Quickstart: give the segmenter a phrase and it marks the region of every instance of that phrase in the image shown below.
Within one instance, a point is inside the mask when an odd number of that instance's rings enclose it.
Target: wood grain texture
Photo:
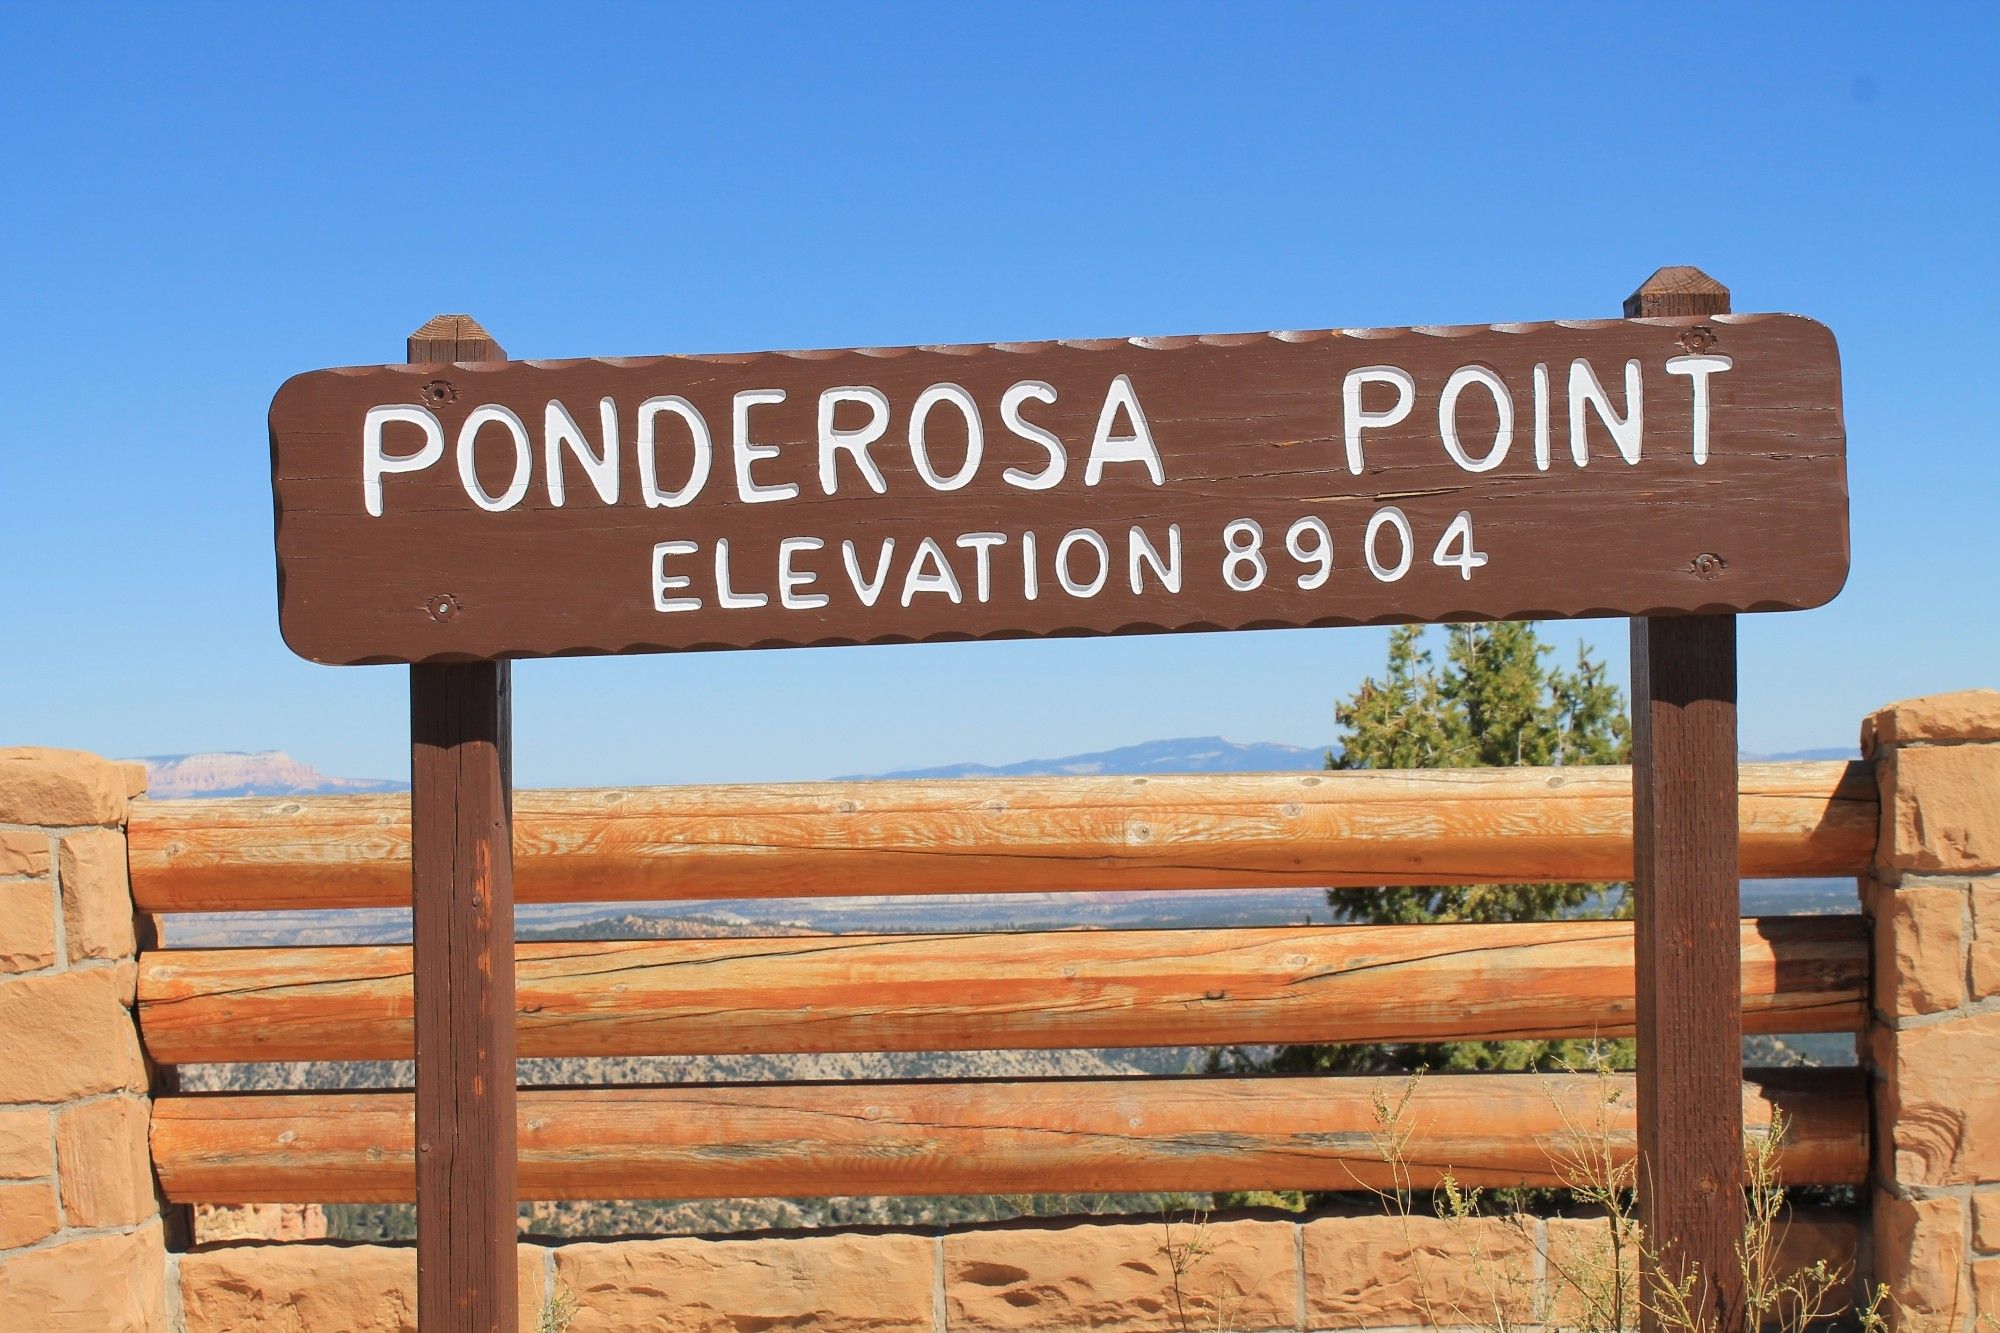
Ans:
[[[1634,619],[1631,629],[1634,795],[1640,1217],[1653,1249],[1642,1261],[1643,1326],[1651,1333],[1660,1329],[1655,1286],[1696,1277],[1691,1303],[1699,1324],[1740,1325],[1747,1293],[1738,1255],[1744,1230],[1743,1120],[1735,1090],[1741,1064],[1742,1009],[1737,995],[1739,886],[1737,783],[1737,627],[1733,615]],[[1731,307],[1729,290],[1696,268],[1662,268],[1626,300],[1626,315],[1724,317]]]
[[[1209,776],[960,780],[522,792],[514,800],[517,891],[524,902],[891,894],[1619,880],[1633,872],[1631,770],[1620,767]],[[134,802],[128,827],[134,900],[148,912],[391,906],[408,901],[407,799],[393,795]],[[1744,764],[1739,787],[1742,873],[1750,877],[1859,876],[1870,866],[1879,820],[1872,769],[1861,763]]]
[[[1643,1281],[1677,1281],[1690,1270],[1703,1275],[1696,1301],[1705,1321],[1720,1316],[1727,1325],[1745,1297],[1736,1261],[1744,1219],[1741,1146],[1744,1128],[1733,1091],[1740,1072],[1742,1016],[1737,993],[1739,888],[1736,803],[1727,797],[1737,778],[1736,627],[1733,616],[1639,619],[1632,624],[1636,859],[1635,889],[1641,1224],[1660,1250],[1658,1274],[1649,1267]]]
[[[1387,1188],[1394,1184],[1376,1146],[1375,1098],[1400,1099],[1402,1079],[1269,1077],[836,1084],[776,1084],[521,1090],[521,1195],[531,1199],[973,1194]],[[399,1093],[182,1096],[160,1100],[153,1111],[152,1152],[162,1188],[171,1201],[407,1201],[413,1188],[411,1098]],[[1555,1156],[1601,1134],[1628,1157],[1634,1141],[1629,1079],[1542,1075],[1435,1075],[1420,1080],[1404,1114],[1412,1185],[1428,1189],[1449,1168],[1463,1185],[1559,1184]],[[1812,1070],[1760,1076],[1741,1090],[1745,1123],[1765,1127],[1780,1106],[1790,1128],[1782,1167],[1789,1183],[1852,1184],[1864,1180],[1868,1153],[1865,1082],[1856,1070]]]
[[[503,663],[421,664],[411,668],[412,789],[410,793],[412,938],[416,965],[412,1008],[415,1064],[416,1196],[419,1323],[429,1333],[502,1333],[518,1323],[515,1265],[515,1099],[510,665]],[[409,338],[409,356],[494,359],[504,353],[465,316],[440,316]]]
[[[1838,353],[1826,328],[1793,315],[1750,315],[750,354],[356,368],[300,374],[280,388],[270,411],[282,631],[297,653],[339,663],[1699,611],[1790,609],[1821,604],[1839,590],[1848,568],[1844,444]],[[636,458],[640,404],[671,395],[698,410],[715,444],[707,484],[680,508],[650,505]],[[960,386],[982,421],[984,456],[961,489],[938,490],[921,475],[909,433],[920,394],[935,384]],[[1469,365],[1497,375],[1514,411],[1510,450],[1487,471],[1471,471],[1446,452],[1440,411],[1449,376]],[[384,478],[379,516],[368,513],[361,464],[368,411],[413,404],[436,418],[436,463]],[[879,390],[889,413],[869,456],[882,475],[880,494],[847,455],[834,455],[832,492],[821,479],[820,396],[843,385]],[[1626,461],[1593,415],[1581,433],[1587,466],[1572,461],[1568,375],[1582,358],[1623,413],[1626,362],[1638,364],[1644,420],[1637,464]],[[615,502],[607,503],[571,452],[559,506],[547,477],[547,405],[562,402],[593,452],[604,448],[598,403],[609,399],[620,438]],[[1413,377],[1407,416],[1365,432],[1358,473],[1347,459],[1344,387],[1348,372],[1384,364]],[[1140,463],[1112,463],[1087,485],[1090,447],[1117,379],[1128,378],[1161,460],[1158,483]],[[468,451],[483,491],[503,498],[517,474],[526,491],[501,513],[474,504],[456,463],[462,425],[483,405],[505,407],[522,423],[528,462],[518,473],[505,427],[481,427]],[[1139,524],[1164,551],[1170,523],[1183,530],[1185,578],[1177,591],[1129,586],[1126,533]],[[1042,472],[1050,454],[1004,422],[1010,385],[1046,383],[1056,400],[1026,402],[1022,419],[1058,437],[1069,461],[1062,481],[1034,491],[1003,480]],[[1056,543],[1083,528],[1110,542],[1109,578],[1088,597],[1064,591],[1055,574]],[[1410,569],[1392,582],[1370,575],[1362,550],[1370,517],[1393,505],[1414,530]],[[1337,558],[1325,583],[1304,588],[1282,546],[1291,524],[1313,516],[1329,525]],[[1261,523],[1271,574],[1252,590],[1225,581],[1223,530],[1237,518]],[[1693,382],[1666,365],[1695,351],[1732,360],[1713,380],[1711,452],[1695,464]],[[1465,457],[1482,465],[1501,427],[1497,396],[1477,387],[1455,395]],[[704,604],[686,612],[654,609],[653,546],[673,539],[699,548],[671,559]],[[826,543],[796,557],[828,604],[787,609],[776,587],[780,541],[796,536]],[[741,463],[758,487],[799,486],[792,498],[750,497],[735,477],[736,394],[783,390],[745,413],[744,440],[777,452]],[[966,420],[948,406],[925,419],[934,472],[955,475],[968,452]],[[670,414],[658,418],[663,492],[688,480],[691,429]],[[902,595],[908,564],[927,537],[963,592]],[[1467,573],[1431,560],[1436,544],[1463,511],[1488,562]],[[843,540],[869,570],[890,537],[890,587],[866,599],[841,561]],[[765,605],[725,607],[711,568],[725,538],[734,591],[767,596]],[[978,558],[957,536],[997,532],[987,596],[976,593]],[[1537,461],[1535,366],[1547,367],[1548,467]],[[407,457],[425,437],[416,423],[385,427],[383,450]],[[1038,593],[1020,575],[1025,533],[1038,535]],[[1385,414],[1399,391],[1376,383],[1355,410]],[[829,420],[859,430],[870,414],[853,401]],[[1117,409],[1106,433],[1135,434],[1130,412]],[[1094,560],[1076,555],[1079,582],[1089,582]]]
[[[1698,268],[1691,266],[1666,266],[1657,270],[1624,301],[1623,312],[1629,318],[1692,317],[1702,319],[1729,313],[1730,293],[1727,287]]]
[[[463,313],[436,315],[408,337],[406,360],[409,364],[504,361],[507,357],[504,349],[478,321]]]
[[[519,1056],[713,1054],[1479,1040],[1627,1035],[1632,1031],[1633,925],[1614,921],[1396,927],[1378,926],[518,944]],[[138,1015],[148,1054],[159,1062],[409,1059],[412,1048],[410,950],[393,946],[179,951],[151,952],[140,960]],[[1741,981],[1746,1028],[1761,1032],[1857,1031],[1863,1018],[1869,955],[1861,917],[1827,916],[1743,921]]]

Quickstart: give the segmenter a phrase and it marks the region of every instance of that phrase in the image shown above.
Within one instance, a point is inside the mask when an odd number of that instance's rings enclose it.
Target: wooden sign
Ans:
[[[289,645],[312,661],[347,663],[1436,621],[1780,610],[1819,605],[1839,591],[1848,566],[1844,441],[1837,348],[1825,327],[1794,315],[1683,318],[681,357],[402,365],[309,372],[283,385],[270,410],[282,628]]]

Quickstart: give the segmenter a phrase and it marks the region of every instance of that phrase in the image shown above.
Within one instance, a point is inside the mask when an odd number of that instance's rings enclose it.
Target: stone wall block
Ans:
[[[0,748],[0,823],[61,827],[87,825],[115,826],[123,822],[127,799],[127,778],[119,765],[83,752],[27,747]]]
[[[119,994],[120,983],[112,968],[90,969],[0,981],[0,1103],[55,1103],[113,1091],[144,1091],[148,1084],[135,1028]]]
[[[0,1312],[11,1318],[26,1318],[18,1327],[35,1329],[36,1333],[166,1333],[164,1241],[157,1219],[130,1232],[81,1236],[0,1258]],[[257,1328],[257,1324],[236,1324],[237,1329]]]
[[[61,844],[59,872],[68,955],[72,962],[88,959],[115,959],[134,955],[136,947],[125,838],[118,830],[95,829],[63,837]]]
[[[370,1333],[417,1333],[416,1261],[413,1247],[303,1242],[275,1244],[237,1243],[200,1247],[181,1256],[180,1297],[185,1333],[236,1333],[257,1329]],[[520,1328],[526,1333],[538,1327],[544,1250],[534,1245],[521,1245],[517,1265]]]
[[[1873,755],[1878,747],[1926,743],[2000,740],[2000,690],[1977,689],[1915,698],[1887,705],[1863,723],[1862,752]]]
[[[1887,1312],[1897,1333],[1960,1333],[1971,1304],[1965,1271],[1966,1201],[1954,1197],[1909,1200],[1878,1192],[1874,1204],[1877,1235],[1877,1278],[1895,1294]]]
[[[988,1330],[1092,1329],[1118,1333],[1150,1333],[1154,1330],[1293,1327],[1297,1318],[1299,1274],[1295,1229],[1288,1221],[1234,1220],[1208,1223],[1040,1224],[952,1232],[943,1239],[946,1322],[949,1329]]]
[[[1883,796],[1877,862],[1895,871],[1944,873],[1989,872],[2000,868],[2000,745],[1961,745],[1883,750],[1877,760],[1877,781]]]
[[[1984,1012],[1901,1030],[1875,1029],[1874,1059],[1877,1069],[1878,1177],[1899,1187],[1942,1187],[2000,1181],[2000,1012]]]
[[[147,1101],[140,1097],[117,1097],[66,1108],[57,1116],[56,1144],[64,1220],[69,1226],[110,1227],[133,1224],[155,1214],[155,1203],[148,1139],[149,1114]]]
[[[137,760],[116,761],[116,765],[123,780],[125,793],[128,801],[143,796],[149,788],[149,774],[145,762]]]
[[[1973,1291],[1973,1312],[1979,1322],[1978,1326],[1983,1333],[2000,1322],[2000,1258],[1974,1260],[1969,1274]]]
[[[1461,1224],[1423,1215],[1407,1218],[1363,1216],[1315,1219],[1303,1226],[1308,1330],[1424,1325],[1489,1327],[1530,1322],[1535,1317],[1536,1242],[1530,1231],[1501,1219],[1475,1219]]]
[[[2000,1253],[2000,1192],[1989,1192],[1975,1195],[1972,1200],[1973,1245],[1975,1250],[1985,1253]]]
[[[1875,905],[1875,1004],[1878,1012],[1890,1016],[1940,1013],[1960,1007],[1966,999],[1965,949],[1968,896],[1962,889],[1923,885],[1878,893]]]
[[[46,875],[51,863],[48,835],[30,830],[0,830],[0,877]]]
[[[0,883],[0,974],[42,970],[53,966],[56,960],[55,902],[53,890],[45,879]]]
[[[934,1326],[935,1240],[921,1235],[835,1235],[719,1241],[693,1238],[567,1245],[555,1251],[555,1283],[578,1301],[569,1333],[739,1333],[751,1329],[796,1329],[824,1333],[932,1333]]]
[[[51,1179],[0,1183],[0,1250],[30,1245],[55,1233],[61,1226],[54,1183]]]
[[[50,1113],[40,1108],[0,1108],[0,1180],[31,1179],[52,1176],[54,1169]]]

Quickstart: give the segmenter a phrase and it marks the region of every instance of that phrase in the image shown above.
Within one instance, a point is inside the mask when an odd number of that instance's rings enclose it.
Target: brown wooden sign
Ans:
[[[1480,327],[1340,331],[688,357],[399,365],[311,372],[288,381],[270,409],[281,617],[287,643],[312,661],[346,663],[1461,620],[1782,610],[1821,605],[1839,590],[1848,568],[1844,441],[1837,348],[1825,327],[1794,315],[1709,316]]]

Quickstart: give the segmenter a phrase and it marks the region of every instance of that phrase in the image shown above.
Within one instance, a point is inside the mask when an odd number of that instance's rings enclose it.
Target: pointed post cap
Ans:
[[[1728,288],[1695,266],[1667,266],[1657,270],[1624,301],[1623,311],[1627,318],[1713,315],[1730,312],[1730,293]]]
[[[505,359],[505,351],[476,320],[465,314],[438,314],[407,337],[407,359],[412,362],[453,362],[499,360]]]

